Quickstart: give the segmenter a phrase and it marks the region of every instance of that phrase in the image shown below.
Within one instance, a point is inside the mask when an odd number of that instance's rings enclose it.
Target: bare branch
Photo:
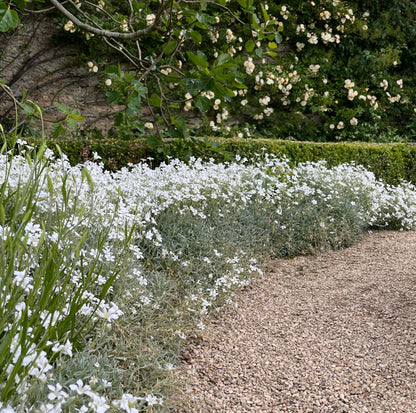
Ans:
[[[211,4],[217,7],[221,8],[225,10],[239,23],[243,25],[247,23],[243,21],[231,11],[228,7],[216,2],[217,1],[212,0],[208,0],[207,3],[207,4]],[[182,0],[183,3],[188,4],[199,4],[201,3],[200,0]]]
[[[141,76],[138,81],[142,81],[151,71],[163,57],[164,54],[172,37],[172,33],[171,29],[172,23],[172,10],[171,8],[169,15],[169,31],[170,31],[168,40],[165,43],[159,55],[152,63],[148,68]]]
[[[150,33],[159,27],[160,21],[163,13],[168,7],[172,0],[163,0],[157,12],[155,17],[155,21],[150,25],[143,29],[138,30],[133,32],[114,32],[109,30],[101,29],[97,28],[85,23],[80,20],[60,3],[58,0],[49,0],[52,5],[56,7],[64,16],[71,20],[73,24],[79,28],[96,35],[108,38],[130,40],[135,40]]]
[[[0,87],[6,95],[8,95],[15,105],[17,105],[20,109],[24,109],[24,107],[16,98],[11,91],[7,86],[0,83]],[[65,117],[61,118],[57,120],[48,119],[35,114],[31,115],[35,118],[44,122],[53,123],[57,123],[61,122],[65,120]],[[19,123],[24,123],[24,119],[23,121]]]
[[[84,3],[91,7],[94,7],[96,10],[101,12],[114,22],[117,24],[121,24],[121,22],[114,18],[114,16],[108,12],[102,7],[88,1],[84,1]]]
[[[103,39],[106,44],[110,47],[112,48],[118,53],[122,54],[129,62],[133,64],[133,66],[140,70],[141,69],[143,68],[143,63],[141,59],[139,59],[135,58],[132,54],[119,43],[115,40],[113,39],[109,39],[104,37]]]

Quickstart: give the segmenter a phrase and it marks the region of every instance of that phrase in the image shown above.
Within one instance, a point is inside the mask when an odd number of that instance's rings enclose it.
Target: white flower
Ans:
[[[400,101],[401,97],[401,95],[399,94],[396,96],[391,96],[389,92],[386,92],[387,97],[388,95],[388,99],[391,103],[395,103]]]
[[[320,69],[320,65],[318,64],[314,65],[310,65],[309,68],[309,69],[312,73],[313,74],[317,74],[317,73]]]
[[[145,399],[149,406],[158,405],[159,403],[159,401],[157,397],[152,395],[147,395]]]
[[[266,96],[262,98],[259,98],[259,102],[262,106],[266,106],[268,105],[270,101],[270,97],[268,96]]]
[[[348,92],[348,99],[352,101],[358,94],[358,92],[352,89],[349,89]]]
[[[148,14],[145,19],[147,25],[151,25],[155,22],[155,18],[156,18],[155,14]]]
[[[298,42],[296,43],[297,49],[299,52],[305,47],[305,44],[300,42]]]
[[[304,24],[301,24],[297,25],[296,29],[296,33],[298,34],[302,32],[306,32],[304,31],[306,30]]]
[[[354,87],[355,85],[355,83],[349,79],[346,79],[344,82],[344,87],[348,89],[350,89]]]
[[[389,84],[387,80],[385,79],[380,83],[380,87],[382,87],[385,91],[388,88]]]
[[[55,344],[52,348],[52,352],[57,353],[61,353],[69,356],[72,357],[72,344],[68,339],[65,344],[58,344],[60,343]]]
[[[46,410],[41,410],[47,413],[62,413],[62,403],[60,402],[55,405],[49,404],[51,403],[46,404],[46,406],[45,406],[40,407],[45,409]]]
[[[152,122],[146,122],[144,125],[145,128],[148,129],[153,129],[154,126]]]
[[[14,276],[13,283],[18,286],[24,289],[27,293],[34,288],[32,284],[33,279],[31,276],[27,275],[25,270],[21,271],[15,270],[13,274]]]
[[[107,86],[111,86],[112,82],[112,80],[108,78],[108,79],[105,80],[106,87]]]
[[[114,402],[114,405],[124,410],[129,413],[137,413],[140,411],[134,406],[136,406],[138,399],[138,398],[131,395],[132,394],[126,393],[128,394],[123,394],[121,399]]]
[[[325,44],[326,43],[331,42],[333,41],[333,37],[332,37],[331,33],[326,32],[322,32],[321,35],[321,37]]]
[[[189,111],[192,107],[192,103],[191,101],[187,101],[185,104],[184,109],[185,111]]]
[[[307,37],[309,37],[308,42],[312,44],[318,44],[318,38],[316,34],[314,34],[309,36]],[[307,34],[309,35],[309,33]]]
[[[1,403],[0,405],[0,409],[1,407],[0,413],[16,413],[16,411],[9,405],[8,405],[4,407],[3,407]]]
[[[105,320],[109,322],[113,320],[117,320],[118,318],[124,314],[115,303],[111,303],[111,307],[107,304],[102,302],[99,307],[97,311],[97,315]]]
[[[350,123],[352,126],[356,126],[358,124],[358,120],[354,117],[350,119]]]
[[[396,81],[397,85],[401,88],[403,88],[403,81],[404,80],[400,79]]]
[[[72,21],[69,21],[65,24],[64,29],[66,31],[70,31],[68,32],[74,33],[76,29]]]
[[[230,29],[227,29],[226,32],[226,42],[229,43],[235,40],[236,38],[233,33]]]
[[[244,62],[244,65],[246,69],[246,73],[248,74],[252,74],[255,68],[255,66],[252,60],[252,58],[248,58],[248,60]]]
[[[59,400],[63,400],[67,398],[68,396],[68,394],[62,390],[62,387],[58,382],[56,386],[50,385],[46,386],[49,388],[50,392],[48,395],[48,399],[51,400],[55,400],[55,399]]]
[[[331,18],[331,13],[328,11],[326,10],[320,13],[320,15],[321,19],[323,20],[327,20]]]
[[[105,413],[110,407],[106,402],[105,398],[101,397],[94,393],[90,393],[92,394],[89,394],[92,399],[90,403],[89,402],[89,406],[93,411],[97,413]]]

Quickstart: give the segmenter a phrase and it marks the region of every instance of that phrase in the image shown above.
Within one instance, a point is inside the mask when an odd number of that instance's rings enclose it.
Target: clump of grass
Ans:
[[[65,158],[54,159],[48,149],[44,148],[38,154],[27,148],[27,156],[8,154],[4,149],[0,157],[0,248],[1,256],[0,321],[2,328],[0,350],[0,389],[2,406],[19,411],[169,411],[179,390],[173,373],[181,350],[186,340],[204,329],[204,321],[210,313],[232,303],[236,293],[254,277],[261,276],[261,262],[264,257],[304,254],[324,248],[340,248],[355,242],[365,228],[393,226],[405,229],[414,228],[416,221],[416,188],[407,183],[397,187],[386,186],[363,168],[351,164],[328,169],[324,163],[304,164],[291,170],[286,161],[269,156],[250,164],[243,160],[226,164],[205,163],[194,159],[188,164],[174,160],[153,170],[141,163],[109,174],[99,162],[71,167]]]

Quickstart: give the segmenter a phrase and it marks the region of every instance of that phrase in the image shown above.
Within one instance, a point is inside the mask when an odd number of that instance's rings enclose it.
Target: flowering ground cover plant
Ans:
[[[232,303],[236,293],[254,277],[261,275],[261,259],[266,256],[289,256],[329,247],[340,248],[353,243],[367,227],[409,229],[416,225],[416,188],[407,182],[395,187],[384,184],[363,168],[345,164],[329,169],[324,162],[303,164],[291,169],[287,161],[264,154],[252,163],[243,158],[231,163],[217,164],[193,159],[188,165],[176,159],[153,170],[143,162],[110,174],[99,161],[71,167],[64,156],[55,159],[45,146],[38,153],[21,142],[19,156],[3,147],[0,157],[0,412],[111,412],[166,411],[174,405],[179,386],[173,374],[184,341],[204,329],[204,319],[212,312]]]

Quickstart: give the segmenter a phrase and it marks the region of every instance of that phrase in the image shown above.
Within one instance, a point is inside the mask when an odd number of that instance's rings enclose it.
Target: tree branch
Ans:
[[[215,0],[208,0],[207,3],[213,5],[213,6],[221,8],[225,10],[239,23],[244,25],[247,22],[242,21],[236,14],[232,12],[230,8],[228,8],[228,7],[216,2]],[[182,0],[183,3],[188,4],[199,4],[201,3],[200,0]]]
[[[97,28],[85,23],[80,20],[60,3],[58,0],[49,0],[51,4],[55,7],[76,26],[79,28],[96,35],[108,38],[130,40],[135,40],[150,33],[159,27],[160,20],[164,11],[166,10],[171,1],[172,0],[163,0],[157,12],[155,17],[155,21],[150,25],[143,29],[132,32],[127,33],[123,32],[114,32],[109,30],[101,29]]]

